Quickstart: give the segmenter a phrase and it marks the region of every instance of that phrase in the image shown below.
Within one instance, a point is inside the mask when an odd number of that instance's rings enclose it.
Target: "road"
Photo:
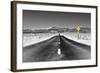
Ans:
[[[67,60],[75,60],[90,59],[91,57],[91,50],[90,48],[92,47],[82,44],[78,43],[67,38],[63,36],[59,35],[57,36],[55,36],[45,41],[35,44],[28,46],[23,48],[23,62],[33,62],[48,61],[52,61]],[[60,54],[58,54],[58,49],[60,49]]]

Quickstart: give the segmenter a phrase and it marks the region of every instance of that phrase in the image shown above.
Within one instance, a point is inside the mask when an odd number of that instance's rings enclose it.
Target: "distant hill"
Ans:
[[[31,33],[34,32],[30,29],[23,29],[23,33]]]
[[[51,27],[47,29],[35,29],[37,30],[25,29],[24,28],[23,33],[51,33],[64,32],[76,32],[76,28],[68,28],[56,27]],[[83,33],[90,33],[91,32],[91,28],[86,27],[88,28],[82,27],[81,28],[80,32]]]
[[[85,27],[80,27],[80,32],[83,33],[91,33],[91,28]],[[76,32],[77,31],[76,28],[71,28],[73,29],[68,29],[68,32]]]

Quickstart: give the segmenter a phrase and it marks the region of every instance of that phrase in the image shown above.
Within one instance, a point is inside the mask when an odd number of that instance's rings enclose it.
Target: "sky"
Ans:
[[[82,27],[91,27],[91,14],[89,13],[77,13],[73,12],[75,13],[67,12],[61,12],[47,11],[41,11],[27,10],[23,10],[23,29],[43,29],[41,28],[45,29],[43,28],[58,27],[65,27],[72,28],[73,26],[73,28],[77,26],[78,24]]]

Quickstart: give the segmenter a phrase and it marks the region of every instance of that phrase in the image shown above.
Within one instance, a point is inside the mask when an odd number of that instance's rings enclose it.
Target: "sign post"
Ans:
[[[80,25],[78,23],[76,30],[77,30],[78,40],[80,38],[79,33],[80,35]]]

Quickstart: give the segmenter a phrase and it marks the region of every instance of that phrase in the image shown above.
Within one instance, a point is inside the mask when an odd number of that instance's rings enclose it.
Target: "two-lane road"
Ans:
[[[91,53],[90,46],[84,45],[73,41],[66,38],[66,37],[58,35],[59,36],[55,36],[45,41],[35,44],[28,46],[23,48],[23,62],[32,62],[47,61],[55,61],[59,60],[57,61],[62,60],[77,60],[86,59],[90,59],[91,57],[90,58]],[[61,51],[60,52],[62,53],[58,54],[58,51],[59,47]]]

